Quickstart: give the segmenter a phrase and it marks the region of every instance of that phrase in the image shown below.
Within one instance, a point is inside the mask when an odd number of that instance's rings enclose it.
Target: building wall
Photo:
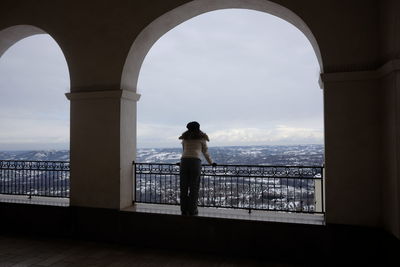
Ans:
[[[0,30],[14,25],[25,24],[36,26],[48,33],[58,42],[66,57],[69,66],[71,81],[71,173],[71,204],[77,206],[98,207],[118,209],[128,205],[129,194],[126,190],[131,169],[127,155],[135,158],[135,139],[129,140],[129,136],[135,137],[135,123],[128,119],[136,109],[135,104],[139,97],[133,93],[125,99],[126,92],[121,92],[121,78],[126,58],[135,39],[146,26],[165,13],[190,1],[184,0],[142,0],[138,1],[118,0],[90,0],[86,1],[50,0],[31,1],[25,0],[3,0],[0,12]],[[382,202],[389,202],[398,195],[398,191],[390,191],[390,198],[382,198],[381,189],[385,190],[397,178],[397,163],[382,161],[382,136],[381,117],[393,116],[393,109],[386,109],[383,116],[379,99],[391,99],[379,92],[381,84],[376,77],[376,70],[383,64],[382,55],[389,57],[397,51],[398,39],[391,25],[398,23],[392,6],[399,5],[393,1],[385,1],[385,8],[380,8],[380,1],[370,0],[324,0],[324,5],[318,0],[297,1],[287,0],[275,0],[274,2],[287,8],[299,16],[313,33],[321,54],[324,89],[326,147],[326,192],[327,222],[332,223],[377,226],[382,225]],[[390,148],[397,135],[391,133],[392,122],[387,120],[385,134],[391,136],[385,140],[385,148]],[[381,171],[384,163],[392,166],[387,178]],[[383,155],[392,161],[395,150],[390,149]],[[390,19],[380,19],[387,13],[391,13]],[[380,42],[383,30],[385,38],[384,46]],[[394,231],[391,223],[387,223],[389,230]],[[130,90],[135,91],[136,85],[132,84]]]
[[[380,29],[381,43],[380,43],[382,63],[386,63],[386,62],[391,60],[400,58],[400,18],[398,15],[400,8],[400,2],[395,0],[384,0],[379,2],[381,3],[380,10]]]
[[[399,218],[400,214],[399,195],[399,151],[400,147],[399,138],[399,126],[400,122],[399,111],[399,102],[400,92],[398,86],[399,79],[398,74],[393,73],[383,78],[382,83],[382,105],[383,121],[382,152],[383,156],[382,160],[383,162],[381,172],[383,176],[382,183],[382,216],[384,227],[398,236],[400,236],[399,228],[400,224]]]
[[[400,19],[399,15],[400,7],[400,2],[393,0],[382,1],[380,12],[381,41],[381,51],[383,64],[392,65],[391,72],[385,74],[381,79],[383,135],[382,136],[383,144],[382,148],[383,158],[382,172],[384,176],[382,180],[382,215],[384,226],[387,230],[393,233],[400,238],[400,176],[399,172],[400,164],[400,66]]]
[[[27,24],[36,26],[47,32],[58,42],[66,57],[70,69],[71,83],[71,91],[96,90],[119,90],[122,70],[129,50],[135,38],[146,26],[166,12],[190,1],[184,0],[154,0],[150,1],[104,0],[97,1],[89,0],[78,3],[72,1],[62,0],[55,1],[47,0],[34,1],[20,0],[2,0],[0,29],[19,24]],[[324,72],[334,72],[371,69],[376,67],[379,55],[378,28],[377,22],[378,14],[376,0],[359,0],[345,1],[325,0],[322,6],[318,0],[299,1],[281,0],[274,1],[291,10],[304,20],[315,36],[321,50],[324,67]]]

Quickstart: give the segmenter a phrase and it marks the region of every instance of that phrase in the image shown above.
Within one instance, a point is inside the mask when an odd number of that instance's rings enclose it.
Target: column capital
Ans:
[[[325,73],[321,73],[320,79],[323,83],[344,82],[357,81],[361,81],[379,79],[394,72],[400,71],[400,59],[393,59],[388,61],[379,68],[374,70],[359,71],[343,72]]]
[[[135,92],[126,90],[102,90],[100,91],[85,91],[73,92],[67,93],[65,94],[68,100],[72,101],[73,100],[94,99],[114,98],[115,99],[123,99],[137,102],[140,98],[141,95]]]

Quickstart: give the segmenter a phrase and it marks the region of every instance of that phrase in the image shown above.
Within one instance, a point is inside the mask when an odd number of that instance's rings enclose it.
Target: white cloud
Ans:
[[[182,127],[172,125],[164,124],[149,124],[138,122],[137,130],[138,146],[143,148],[152,147],[150,148],[159,147],[173,147],[180,146],[180,141],[177,139],[184,130]]]
[[[0,149],[8,150],[9,149],[38,149],[61,148],[63,149],[68,148],[69,138],[69,123],[61,120],[54,120],[50,121],[46,120],[42,120],[39,118],[21,118],[17,120],[8,118],[0,117],[0,123],[1,127],[0,136]]]
[[[278,125],[269,129],[251,128],[225,128],[222,130],[212,130],[207,132],[211,140],[210,142],[210,146],[225,146],[248,145],[262,145],[295,144],[319,144],[323,143],[323,130],[321,129],[296,127],[283,125]],[[162,125],[142,124],[138,124],[138,142],[140,147],[175,147],[180,146],[180,142],[178,138],[185,129],[181,126]],[[204,128],[209,130],[209,127]]]
[[[290,127],[284,125],[280,125],[270,129],[248,128],[237,128],[221,130],[209,133],[213,145],[255,145],[286,144],[310,144],[323,143],[323,132],[321,129],[303,128]]]

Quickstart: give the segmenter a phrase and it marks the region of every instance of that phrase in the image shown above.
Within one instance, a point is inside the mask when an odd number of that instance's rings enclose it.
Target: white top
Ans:
[[[204,139],[193,139],[185,140],[185,138],[182,142],[183,149],[182,158],[196,158],[201,159],[201,155],[202,153],[209,164],[212,164],[213,162],[208,152],[207,141]]]

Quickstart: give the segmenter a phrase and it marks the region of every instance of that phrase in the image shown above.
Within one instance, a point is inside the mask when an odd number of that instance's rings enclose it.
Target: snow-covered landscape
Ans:
[[[291,211],[310,212],[318,211],[317,202],[320,192],[321,178],[323,174],[324,154],[324,145],[288,145],[286,146],[246,146],[224,147],[210,147],[209,151],[214,160],[218,163],[217,167],[204,166],[200,192],[199,204],[203,206]],[[0,151],[0,180],[1,188],[0,193],[55,196],[68,196],[69,190],[69,150],[44,150],[42,151]],[[179,204],[179,166],[174,164],[179,162],[181,155],[181,148],[143,148],[137,150],[136,193],[136,201],[148,203],[173,204]],[[17,167],[16,161],[37,161],[43,164],[34,163],[25,168],[22,163]],[[57,165],[56,161],[64,161],[66,165]],[[16,162],[6,163],[6,160]]]
[[[238,146],[216,147],[210,147],[209,151],[214,161],[220,164],[249,165],[263,165],[308,166],[322,166],[324,163],[324,145],[314,144],[316,145],[286,145],[254,146]],[[174,163],[179,162],[181,154],[181,148],[150,148],[148,149],[138,149],[137,154],[137,162],[150,163]]]
[[[209,151],[214,161],[220,164],[261,165],[268,165],[321,166],[324,162],[324,146],[318,144],[314,145],[286,145],[254,146],[238,146],[216,147],[210,147]],[[36,150],[34,151],[0,151],[0,160],[24,160],[47,161],[69,161],[69,150]],[[137,151],[137,157],[136,162],[149,163],[175,163],[179,162],[181,154],[181,148],[139,148]]]

